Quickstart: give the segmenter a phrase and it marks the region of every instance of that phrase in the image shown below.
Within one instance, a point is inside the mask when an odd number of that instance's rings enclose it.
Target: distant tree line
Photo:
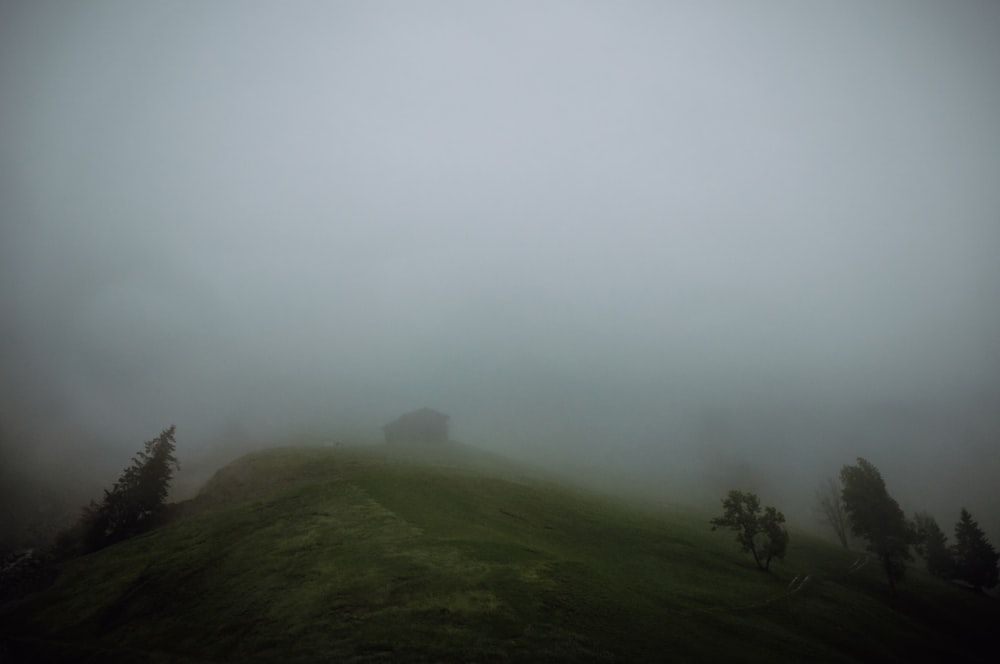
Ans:
[[[949,547],[947,537],[929,512],[918,512],[910,520],[889,492],[879,470],[867,459],[858,457],[855,464],[842,466],[839,485],[830,478],[817,489],[815,508],[823,522],[830,527],[843,547],[849,548],[849,535],[864,541],[866,549],[876,557],[885,575],[891,594],[895,594],[897,584],[902,580],[915,552],[923,559],[929,572],[941,578],[962,581],[977,591],[994,587],[1000,582],[998,564],[1000,557],[968,510],[963,507],[954,529],[955,543]],[[789,538],[783,514],[774,507],[762,507],[758,496],[751,492],[733,489],[722,500],[723,514],[710,520],[713,530],[720,527],[732,529],[743,552],[750,553],[759,569],[767,571],[772,560],[783,560]]]
[[[976,590],[995,587],[1000,580],[997,566],[1000,557],[968,510],[963,507],[954,529],[956,542],[949,547],[947,537],[932,516],[926,512],[918,512],[909,520],[896,501],[892,498],[878,469],[866,459],[859,457],[854,465],[845,465],[840,472],[840,488],[831,478],[817,490],[816,509],[824,523],[832,529],[842,545],[848,548],[847,533],[864,540],[867,549],[877,557],[886,576],[891,594],[895,591],[896,584],[903,579],[907,564],[913,560],[913,551],[923,559],[929,573],[942,578],[963,581]]]

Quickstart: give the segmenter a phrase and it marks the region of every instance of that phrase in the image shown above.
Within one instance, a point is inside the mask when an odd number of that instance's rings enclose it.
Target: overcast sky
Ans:
[[[34,455],[103,439],[132,449],[174,422],[182,450],[234,424],[274,430],[336,427],[380,436],[380,426],[403,411],[427,405],[452,414],[456,438],[514,454],[635,469],[770,456],[811,484],[864,453],[890,478],[923,477],[942,464],[1000,471],[1000,8],[997,2],[760,2],[0,2],[0,397],[7,448]],[[995,473],[952,500],[995,500]]]

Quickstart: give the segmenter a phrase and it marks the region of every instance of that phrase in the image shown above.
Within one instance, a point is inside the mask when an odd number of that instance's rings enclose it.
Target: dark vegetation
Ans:
[[[171,426],[154,439],[146,442],[110,490],[105,490],[101,503],[91,501],[76,524],[58,533],[51,546],[15,549],[3,552],[0,556],[0,603],[38,590],[55,577],[57,564],[73,557],[93,552],[116,542],[135,536],[160,524],[168,508],[166,501],[173,472],[179,466],[175,457],[175,427]]]
[[[959,520],[955,527],[956,543],[953,549],[955,575],[977,590],[996,586],[998,582],[998,555],[977,523],[966,509],[962,508]]]
[[[925,561],[927,570],[933,575],[943,578],[952,578],[955,574],[955,567],[953,558],[947,546],[947,538],[933,517],[925,512],[917,512],[914,517],[915,539],[915,550]]]
[[[65,554],[76,552],[88,553],[141,533],[157,525],[166,508],[166,501],[173,472],[179,465],[175,457],[175,426],[170,426],[156,438],[146,442],[110,490],[105,490],[101,503],[93,502],[86,508],[77,528],[62,537],[59,546],[60,551]]]
[[[840,509],[845,513],[852,532],[866,541],[866,548],[877,556],[885,573],[891,594],[895,593],[897,583],[903,579],[907,562],[912,561],[911,547],[922,558],[929,573],[940,578],[964,582],[976,591],[996,587],[1000,580],[998,566],[1000,556],[991,545],[982,530],[966,509],[962,508],[955,527],[956,543],[949,548],[946,536],[934,518],[926,512],[917,512],[912,521],[907,520],[898,504],[889,494],[877,468],[864,458],[858,458],[856,466],[844,466],[841,472],[842,486]],[[826,523],[834,527],[840,539],[838,508],[831,495],[832,486],[826,485],[818,493],[820,510]]]
[[[304,661],[660,661],[666,654],[680,661],[987,661],[999,604],[918,569],[885,601],[881,542],[871,543],[868,530],[854,528],[881,564],[798,531],[790,541],[782,514],[750,492],[731,491],[723,501],[724,514],[711,523],[736,530],[738,542],[768,574],[747,574],[754,568],[704,525],[708,514],[675,507],[650,508],[572,488],[516,464],[453,442],[420,449],[388,446],[275,448],[250,455],[220,469],[193,500],[162,508],[174,464],[172,427],[146,445],[100,505],[92,505],[81,522],[92,528],[95,506],[133,504],[131,516],[101,521],[100,549],[52,563],[49,587],[0,608],[0,658],[4,661]],[[898,517],[876,468],[860,459],[844,477],[844,510],[867,526]],[[997,556],[964,509],[958,545],[947,551],[954,561],[979,561],[981,571]],[[930,541],[939,541],[927,519],[917,518],[905,534],[930,561]]]
[[[755,493],[736,490],[731,490],[723,500],[723,516],[712,519],[713,530],[718,527],[725,527],[736,531],[736,538],[741,547],[742,551],[751,553],[758,568],[765,571],[769,570],[772,559],[784,559],[789,537],[787,530],[782,525],[785,521],[784,515],[771,506],[765,507],[762,512],[759,497]]]
[[[888,581],[890,593],[894,593],[898,582],[903,578],[906,568],[906,562],[912,560],[909,546],[915,542],[915,535],[898,503],[888,494],[884,480],[876,467],[864,458],[858,458],[856,466],[846,465],[841,470],[843,504],[854,535],[862,538],[867,542],[866,549],[876,555]]]

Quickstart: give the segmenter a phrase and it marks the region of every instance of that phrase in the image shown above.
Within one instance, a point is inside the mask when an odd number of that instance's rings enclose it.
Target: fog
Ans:
[[[406,410],[428,405],[451,415],[453,438],[514,458],[677,499],[749,485],[807,526],[813,489],[860,454],[875,462],[906,511],[929,509],[949,532],[963,505],[1000,539],[1000,191],[1000,6],[992,2],[546,2],[122,2],[0,4],[0,473],[8,486],[59,481],[110,483],[140,445],[174,422],[182,464],[237,430],[263,441],[306,433],[377,442],[382,425]]]

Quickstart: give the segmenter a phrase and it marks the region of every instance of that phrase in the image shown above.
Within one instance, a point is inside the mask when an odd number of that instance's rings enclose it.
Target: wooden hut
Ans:
[[[423,443],[443,443],[448,441],[448,424],[449,416],[429,408],[422,408],[403,415],[383,427],[386,442],[390,444]]]

